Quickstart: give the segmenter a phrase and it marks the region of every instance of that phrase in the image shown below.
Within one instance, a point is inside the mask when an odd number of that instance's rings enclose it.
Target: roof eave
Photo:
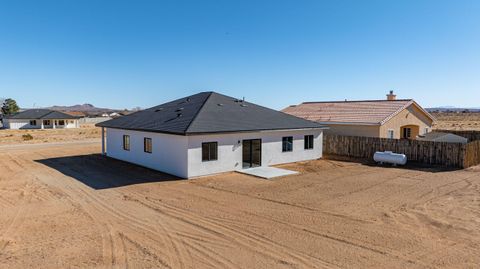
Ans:
[[[99,123],[94,126],[115,129],[120,130],[124,130],[144,132],[159,133],[174,135],[188,136],[197,135],[219,134],[238,133],[261,132],[284,131],[288,131],[311,130],[325,130],[330,128],[326,126],[313,127],[295,128],[290,128],[268,129],[245,130],[224,131],[206,132],[188,132],[182,133],[178,132],[174,132],[155,130],[143,129],[131,128],[117,127],[101,126]]]
[[[325,130],[330,128],[326,126],[321,126],[323,127],[316,127],[296,128],[289,128],[269,129],[264,129],[244,130],[223,131],[209,132],[190,132],[186,134],[187,136],[194,135],[198,135],[219,134],[240,133],[265,132],[272,132],[291,131],[312,130]]]
[[[326,125],[363,125],[374,126],[378,126],[382,125],[378,122],[377,123],[371,122],[338,122],[330,121],[332,122],[327,121],[327,122],[318,121],[318,123]]]

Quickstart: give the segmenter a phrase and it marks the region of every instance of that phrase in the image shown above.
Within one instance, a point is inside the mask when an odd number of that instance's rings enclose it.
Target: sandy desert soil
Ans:
[[[480,268],[480,167],[457,171],[380,167],[322,160],[282,166],[300,171],[299,175],[280,178],[269,181],[234,173],[189,180],[184,180],[100,156],[98,143],[84,141],[61,145],[49,144],[0,146],[0,268]]]
[[[61,129],[29,130],[16,130],[0,129],[0,145],[17,144],[21,143],[26,144],[32,144],[54,142],[63,142],[72,141],[87,140],[100,139],[101,135],[101,129],[96,127],[91,124],[86,124],[81,126],[81,128],[71,129]],[[30,135],[32,139],[25,138],[24,135]]]
[[[435,129],[452,130],[480,130],[480,113],[449,113],[443,112],[445,113],[432,113],[432,115],[438,120],[434,126]]]

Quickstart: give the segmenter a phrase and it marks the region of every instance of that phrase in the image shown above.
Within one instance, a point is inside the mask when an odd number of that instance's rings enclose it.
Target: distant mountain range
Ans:
[[[432,112],[462,112],[466,111],[471,112],[480,112],[480,107],[468,108],[460,108],[452,106],[442,106],[440,107],[426,108],[427,111]]]
[[[78,104],[80,105],[66,106],[57,106],[47,107],[47,109],[70,112],[72,111],[87,112],[93,113],[108,112],[112,112],[121,111],[119,110],[107,108],[98,108],[91,104]]]

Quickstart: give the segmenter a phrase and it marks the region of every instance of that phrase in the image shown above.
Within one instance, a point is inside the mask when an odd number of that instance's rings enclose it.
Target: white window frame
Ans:
[[[392,139],[394,139],[395,135],[395,133],[394,129],[388,129],[387,132],[387,138]]]

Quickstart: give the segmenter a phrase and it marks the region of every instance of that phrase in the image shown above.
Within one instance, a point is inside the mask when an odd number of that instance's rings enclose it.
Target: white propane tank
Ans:
[[[402,154],[394,153],[391,151],[386,151],[384,152],[375,152],[374,156],[374,160],[375,162],[384,163],[390,163],[394,165],[405,165],[407,161],[407,158],[405,154]]]

